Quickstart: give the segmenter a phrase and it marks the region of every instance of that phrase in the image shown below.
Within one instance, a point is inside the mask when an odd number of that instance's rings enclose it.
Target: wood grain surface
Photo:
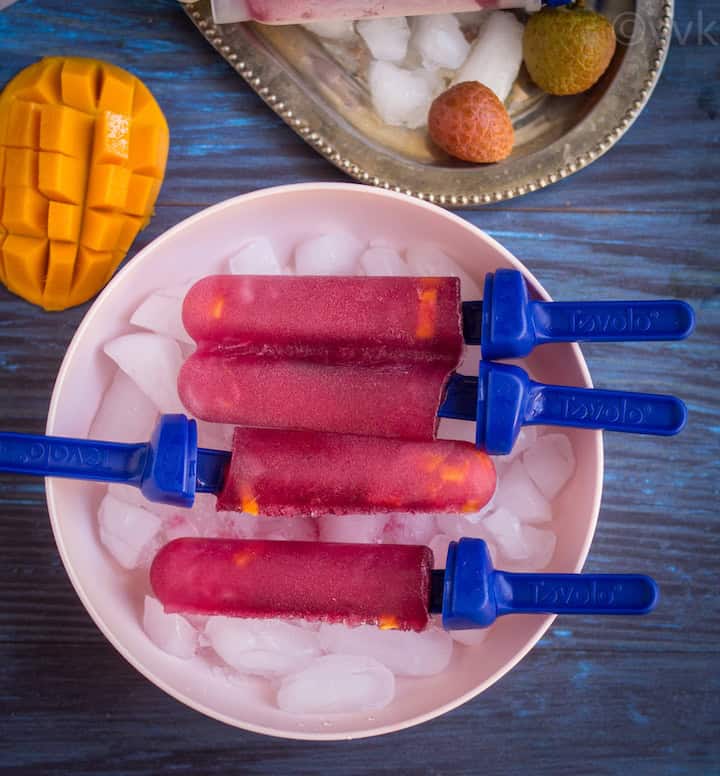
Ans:
[[[718,270],[720,169],[720,1],[683,0],[679,5],[673,46],[666,69],[649,107],[618,146],[590,168],[552,187],[512,202],[462,215],[500,240],[530,267],[557,299],[680,296],[697,306],[698,331],[688,343],[586,347],[593,376],[599,386],[676,393],[689,402],[689,428],[671,441],[607,434],[604,501],[587,571],[636,571],[655,575],[663,590],[658,612],[645,619],[561,618],[519,667],[477,699],[437,720],[393,736],[351,743],[317,744],[270,739],[223,726],[182,706],[136,673],[101,636],[73,592],[54,546],[41,482],[0,475],[0,774],[287,774],[352,773],[473,774],[720,774],[720,536],[718,513],[720,278]],[[133,71],[148,83],[168,117],[173,137],[167,176],[152,223],[134,245],[130,255],[193,212],[233,195],[272,185],[310,180],[340,180],[344,177],[288,130],[208,47],[172,0],[100,0],[84,3],[61,0],[22,0],[0,14],[0,84],[41,55],[67,54],[103,57]],[[49,315],[0,289],[0,429],[42,433],[55,376],[65,350],[87,306]]]

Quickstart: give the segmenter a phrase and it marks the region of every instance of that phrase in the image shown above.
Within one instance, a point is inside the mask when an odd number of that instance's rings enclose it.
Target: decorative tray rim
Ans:
[[[458,187],[454,190],[442,190],[439,186],[421,187],[397,176],[383,175],[367,163],[360,163],[351,147],[353,143],[349,133],[341,127],[335,127],[336,138],[325,129],[309,103],[292,90],[290,82],[263,76],[270,57],[247,35],[244,40],[251,45],[243,50],[212,20],[209,0],[184,0],[183,8],[200,33],[275,113],[297,134],[332,164],[359,182],[404,194],[449,208],[471,208],[506,201],[547,187],[583,169],[602,156],[621,139],[646,106],[658,81],[670,47],[675,0],[636,0],[636,17],[656,20],[656,29],[649,34],[645,23],[641,29],[645,34],[640,41],[629,46],[611,89],[622,76],[632,73],[635,77],[630,87],[623,85],[623,94],[611,115],[600,115],[602,126],[596,131],[586,131],[591,117],[598,118],[598,108],[605,96],[568,134],[574,136],[573,150],[570,160],[566,160],[568,144],[566,136],[559,138],[546,149],[529,157],[541,171],[536,174],[528,174],[528,169],[514,174],[509,170],[503,185]],[[424,168],[428,177],[438,177],[439,169]],[[543,154],[548,157],[546,165],[536,163]],[[511,167],[512,160],[491,167]],[[226,25],[235,30],[242,25]]]

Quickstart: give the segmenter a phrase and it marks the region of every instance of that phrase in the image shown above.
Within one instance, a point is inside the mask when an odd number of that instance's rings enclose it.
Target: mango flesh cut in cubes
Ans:
[[[17,148],[6,148],[3,180],[4,187],[10,187],[14,186],[32,188],[38,188],[38,152],[31,149]]]
[[[113,274],[140,230],[148,224],[164,177],[169,145],[168,124],[152,94],[135,76],[107,62],[82,58],[52,57],[41,60],[19,73],[0,94],[0,280],[10,291],[47,310],[59,310],[83,303],[96,294]]]

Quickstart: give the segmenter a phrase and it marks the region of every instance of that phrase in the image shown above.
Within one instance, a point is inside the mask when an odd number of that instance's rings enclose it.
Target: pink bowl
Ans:
[[[462,219],[435,206],[399,194],[352,184],[305,184],[264,190],[228,200],[185,220],[148,245],[112,280],[87,313],[68,349],[53,391],[47,426],[48,434],[85,437],[113,370],[101,349],[104,342],[127,331],[130,314],[151,291],[218,270],[243,232],[271,234],[279,250],[289,250],[298,240],[340,227],[361,236],[383,236],[400,246],[422,241],[435,242],[463,265],[481,286],[486,272],[503,267],[521,269],[539,298],[550,297],[524,266],[492,238]],[[79,597],[94,621],[117,650],[148,679],[184,704],[220,721],[259,733],[308,740],[351,739],[393,732],[438,716],[477,696],[515,666],[533,647],[552,623],[552,616],[518,616],[500,619],[481,645],[455,649],[450,667],[439,676],[398,680],[396,697],[390,706],[372,715],[350,714],[325,718],[309,716],[299,718],[276,709],[264,682],[248,679],[245,687],[229,692],[227,682],[203,669],[201,662],[190,663],[168,656],[155,647],[141,629],[142,595],[128,586],[126,575],[106,555],[97,536],[96,512],[103,490],[96,485],[47,479],[47,496],[51,523],[62,560]],[[571,432],[577,463],[575,475],[553,505],[558,542],[550,570],[560,572],[581,571],[596,527],[602,487],[603,464],[602,437],[599,432]],[[591,388],[590,374],[577,345],[556,345],[538,349],[526,363],[538,380]]]

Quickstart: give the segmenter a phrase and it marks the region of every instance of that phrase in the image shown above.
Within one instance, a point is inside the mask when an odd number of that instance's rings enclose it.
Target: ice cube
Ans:
[[[467,57],[470,47],[461,29],[458,19],[451,14],[435,14],[437,15],[420,16],[413,20],[412,36],[410,46],[420,57],[424,67],[430,69],[444,68],[455,69],[461,66]]]
[[[209,618],[207,615],[191,614],[186,614],[184,617],[198,633],[198,642],[200,646],[209,646],[209,642],[204,644],[207,640],[202,632]]]
[[[371,247],[362,254],[360,258],[360,265],[367,276],[399,276],[408,275],[408,266],[397,251],[390,247]]]
[[[151,510],[152,504],[145,498],[140,489],[134,486],[120,483],[110,483],[108,486],[108,493],[115,498],[129,505],[138,506]]]
[[[522,47],[524,27],[511,12],[496,11],[492,13],[485,19],[465,61],[456,74],[452,85],[468,81],[480,81],[497,95],[501,103],[506,100],[519,73],[523,58]]]
[[[384,122],[393,126],[404,126],[411,129],[426,126],[431,103],[442,90],[444,85],[438,74],[424,69],[408,70],[388,62],[375,61],[370,64],[368,72],[369,85],[374,108]]]
[[[165,614],[161,602],[147,595],[144,602],[143,627],[147,635],[153,643],[163,651],[173,656],[187,660],[194,656],[198,647],[198,633],[185,618],[177,614]]]
[[[392,701],[395,691],[395,677],[387,667],[372,658],[347,655],[326,655],[315,660],[308,668],[284,678],[278,692],[277,701],[280,708],[288,713],[305,714],[359,713],[382,709]]]
[[[157,409],[153,403],[129,376],[119,368],[103,397],[88,434],[90,439],[124,442],[144,442],[149,440],[157,419]]]
[[[242,673],[273,677],[304,669],[320,654],[317,633],[280,620],[243,619],[226,617],[210,617],[204,632],[218,656],[234,669]]]
[[[162,522],[156,515],[140,506],[132,506],[107,493],[101,502],[98,515],[100,538],[104,546],[120,565],[129,570],[138,567],[145,559],[143,552],[152,542],[162,527]]]
[[[362,243],[351,234],[343,232],[333,232],[309,239],[298,245],[295,251],[295,263],[298,274],[315,275],[350,275],[355,274],[357,262],[364,247]]]
[[[571,443],[568,437],[562,434],[548,434],[539,438],[535,444],[524,452],[522,460],[528,473],[542,494],[550,501],[554,499],[573,475],[575,468],[575,459]]]
[[[166,543],[178,538],[196,538],[200,535],[197,527],[187,514],[176,513],[164,519],[162,525],[163,533]]]
[[[195,527],[200,537],[210,537],[233,538],[235,534],[234,526],[236,522],[242,519],[243,515],[233,512],[217,511],[217,502],[214,494],[196,494],[192,510],[181,512]]]
[[[488,10],[481,10],[479,11],[475,11],[456,13],[455,15],[463,29],[477,30],[486,19],[489,14]]]
[[[385,630],[369,625],[350,627],[343,624],[330,624],[323,623],[318,633],[322,649],[333,654],[358,655],[374,658],[391,670],[394,674],[402,676],[427,676],[439,673],[445,669],[450,661],[452,650],[452,640],[446,632],[433,628],[418,633],[410,631]]]
[[[237,514],[237,518],[232,527],[232,539],[258,539],[265,538],[261,535],[263,530],[261,525],[267,520],[274,520],[278,518],[260,517],[255,515]]]
[[[320,541],[327,542],[352,543],[379,543],[382,539],[384,530],[389,518],[388,515],[328,515],[317,518]]]
[[[232,274],[275,275],[285,274],[287,270],[279,260],[271,243],[266,237],[256,237],[244,243],[229,260],[229,269]]]
[[[557,537],[554,531],[547,529],[542,529],[532,525],[523,525],[523,532],[526,543],[530,550],[528,557],[518,564],[510,560],[506,565],[507,571],[522,571],[533,572],[545,570],[552,561],[557,543]]]
[[[169,518],[178,511],[178,507],[149,501],[145,497],[140,489],[134,486],[118,483],[111,483],[108,487],[108,494],[120,501],[132,506],[140,507],[163,519]]]
[[[530,550],[525,539],[522,525],[516,514],[501,506],[485,520],[485,527],[497,541],[500,552],[506,558],[512,560],[522,560],[529,556]],[[496,564],[498,561],[493,559]]]
[[[183,297],[178,297],[161,291],[157,291],[150,295],[145,300],[136,310],[131,317],[130,322],[134,325],[171,338],[190,345],[195,343],[185,330],[182,320],[182,311]]]
[[[327,40],[348,42],[354,39],[356,35],[355,26],[353,21],[340,19],[341,20],[332,20],[312,22],[301,25],[306,29],[321,38]]]
[[[476,438],[476,426],[475,422],[446,418],[442,418],[439,423],[437,434],[437,439],[455,440],[466,441],[475,444]]]
[[[307,541],[317,541],[318,531],[317,521],[309,517],[294,517],[290,518],[259,516],[235,513],[227,513],[235,516],[229,526],[232,538],[248,539]]]
[[[401,62],[406,56],[411,33],[406,18],[402,16],[361,20],[356,23],[357,32],[362,37],[375,60],[390,62]]]
[[[460,514],[448,514],[444,513],[434,516],[437,530],[448,535],[455,540],[465,536],[487,539],[488,533],[482,526],[482,520],[494,510],[497,492],[497,488],[490,500],[478,512],[468,512]]]
[[[216,510],[210,524],[211,533],[208,535],[224,538],[234,538],[235,525],[238,521],[243,519],[243,514],[233,511],[218,511]]]
[[[442,533],[436,535],[428,545],[433,553],[434,563],[434,569],[443,569],[446,567],[447,551],[454,538]]]
[[[259,688],[267,683],[263,677],[249,676],[238,672],[224,664],[217,665],[209,661],[207,656],[203,655],[204,659],[198,667],[200,671],[209,671],[212,678],[221,680],[232,686],[234,698],[240,696],[240,692],[245,697],[257,697],[265,692]]]
[[[497,542],[500,558],[492,558],[496,567],[501,568],[503,559],[509,561],[524,561],[528,570],[538,570],[547,566],[551,559],[554,552],[556,541],[555,534],[551,531],[537,528],[532,525],[523,524],[516,515],[503,507],[488,516],[483,522],[485,527],[492,535]]]
[[[435,516],[436,529],[442,533],[447,535],[450,539],[455,540],[459,539],[464,533],[467,522],[463,515],[445,514],[439,514]]]
[[[261,517],[259,521],[259,529],[258,538],[280,541],[316,541],[318,537],[318,526],[316,521],[309,517],[275,518]],[[241,521],[245,516],[240,516]]]
[[[437,515],[436,520],[437,528],[442,532],[454,540],[458,540],[464,537],[469,538],[477,538],[482,539],[488,542],[492,542],[492,536],[486,527],[483,518],[487,515],[491,514],[492,510],[487,510],[480,513],[471,513],[460,515]]]
[[[196,493],[193,506],[191,513],[196,516],[203,515],[211,515],[216,513],[217,505],[216,497],[214,494],[206,493]]]
[[[177,378],[183,359],[178,343],[169,337],[150,333],[136,333],[119,337],[106,343],[104,347],[105,352],[138,386],[153,402],[162,413],[183,413],[184,409],[177,392]]]
[[[475,646],[485,641],[490,630],[486,628],[476,628],[478,629],[458,630],[454,630],[449,632],[452,639],[461,644],[467,646]]]
[[[189,518],[195,527],[198,536],[205,538],[234,538],[234,534],[231,527],[233,522],[233,518],[238,517],[237,513],[217,512],[210,514],[205,514],[199,515],[191,513]]]
[[[238,519],[234,521],[231,531],[231,537],[238,539],[247,539],[260,538],[261,531],[260,526],[261,522],[268,518],[243,514],[237,514]]]
[[[498,490],[498,484],[511,468],[512,462],[507,459],[507,456],[490,456],[496,472],[496,489],[490,503],[494,506],[493,501],[494,503]]]
[[[424,545],[428,544],[437,531],[435,520],[432,514],[393,514],[386,525],[383,540],[388,543],[411,545]]]
[[[536,523],[549,521],[552,517],[551,506],[549,502],[536,486],[530,477],[521,459],[516,459],[503,474],[499,482],[494,504],[498,509],[503,508],[517,515],[523,522]]]
[[[316,632],[320,629],[320,622],[313,620],[297,619],[293,619],[293,624],[304,629],[309,630]]]
[[[511,451],[508,455],[501,457],[501,460],[508,463],[521,455],[524,451],[533,446],[538,438],[538,431],[536,426],[523,426],[518,435]]]
[[[413,275],[442,277],[453,276],[460,278],[461,284],[461,295],[463,300],[468,301],[481,299],[482,295],[478,286],[468,273],[436,246],[428,243],[421,243],[409,247],[406,253],[406,260]]]

